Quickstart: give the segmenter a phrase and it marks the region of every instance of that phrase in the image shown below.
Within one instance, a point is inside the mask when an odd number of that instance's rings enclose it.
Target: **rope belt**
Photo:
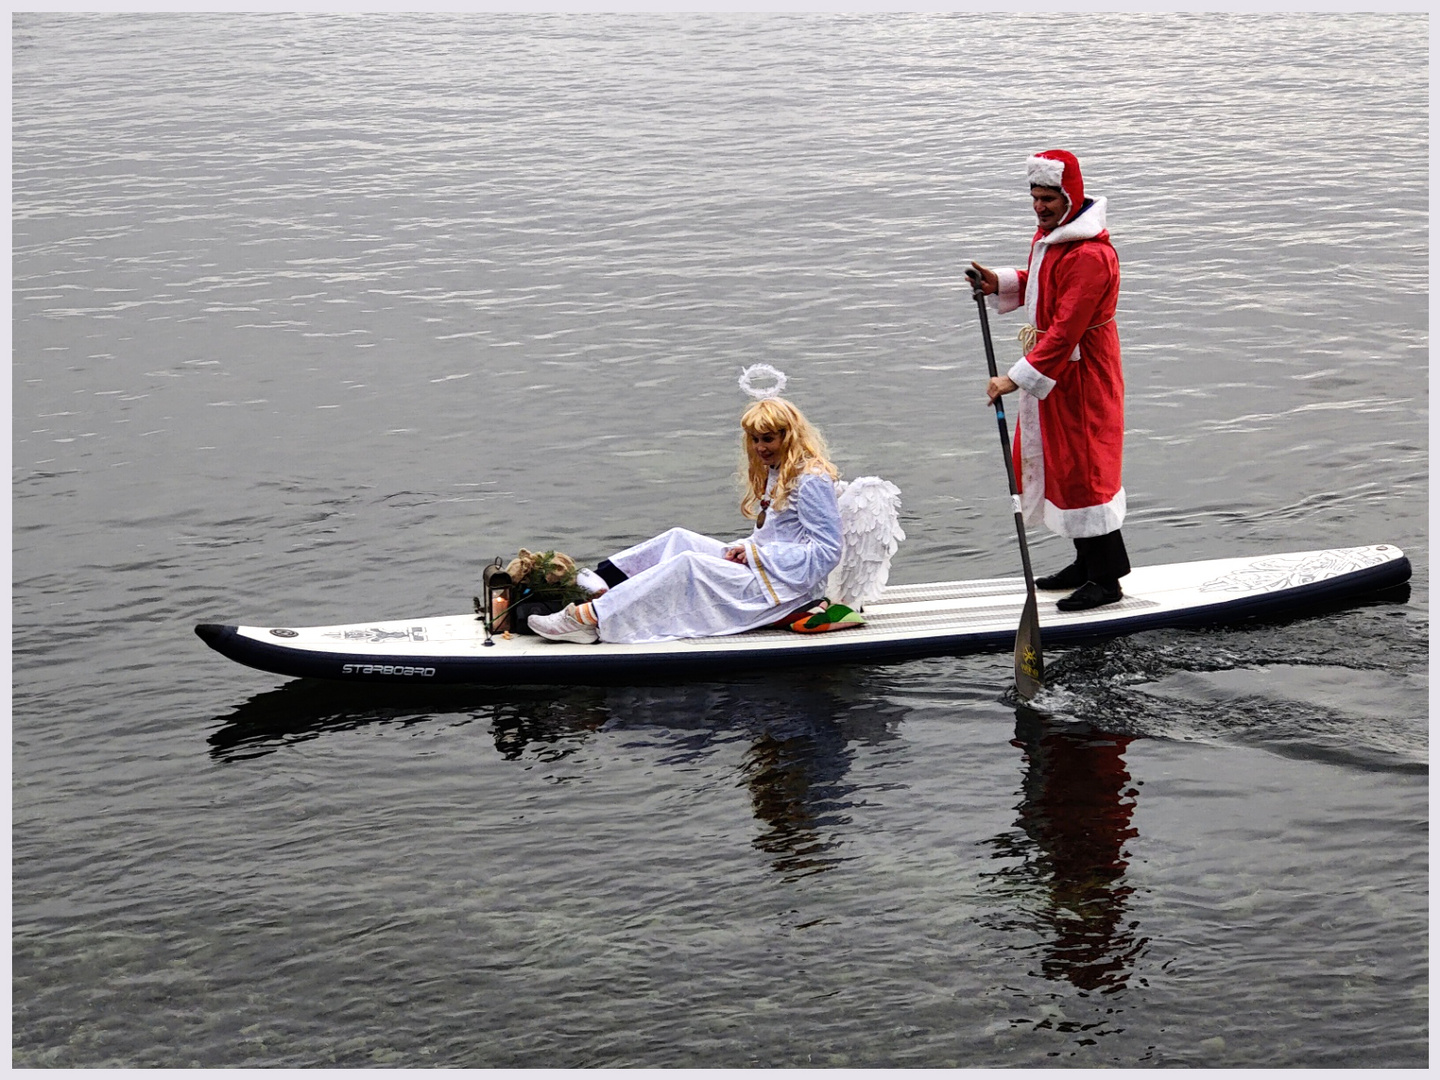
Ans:
[[[1039,333],[1035,326],[1026,323],[1019,331],[1017,338],[1022,347],[1024,354],[1028,355],[1035,347],[1039,338]],[[1114,321],[1115,316],[1113,315],[1102,322],[1086,328],[1085,332],[1098,328]]]

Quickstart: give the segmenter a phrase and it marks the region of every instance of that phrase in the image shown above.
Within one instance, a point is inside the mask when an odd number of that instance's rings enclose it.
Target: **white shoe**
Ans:
[[[540,636],[548,640],[587,644],[596,643],[599,639],[597,627],[582,622],[576,617],[574,604],[569,604],[560,612],[548,615],[530,615],[527,620],[530,629]]]

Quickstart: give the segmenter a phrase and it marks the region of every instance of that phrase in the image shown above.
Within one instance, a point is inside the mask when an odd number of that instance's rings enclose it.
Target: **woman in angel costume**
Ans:
[[[637,643],[735,634],[770,625],[832,591],[847,590],[847,601],[857,605],[878,595],[888,576],[890,558],[903,535],[898,526],[899,489],[873,476],[845,484],[832,464],[823,437],[794,404],[780,397],[786,376],[767,364],[746,368],[740,385],[757,400],[742,414],[741,427],[746,463],[746,489],[740,504],[742,514],[756,523],[750,536],[728,543],[678,527],[610,556],[596,568],[608,587],[588,602],[570,605],[556,614],[531,616],[527,623],[536,634],[551,641]],[[774,378],[774,385],[759,389],[752,384],[756,376]]]

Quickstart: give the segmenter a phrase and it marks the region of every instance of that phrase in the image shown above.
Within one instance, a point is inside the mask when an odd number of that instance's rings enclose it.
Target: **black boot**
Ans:
[[[1045,590],[1066,590],[1075,589],[1083,585],[1087,579],[1085,571],[1079,560],[1056,573],[1036,579],[1035,584],[1038,589]]]
[[[1087,581],[1070,595],[1057,601],[1055,606],[1062,611],[1082,611],[1117,602],[1123,597],[1118,581],[1107,582],[1102,584],[1091,581]]]

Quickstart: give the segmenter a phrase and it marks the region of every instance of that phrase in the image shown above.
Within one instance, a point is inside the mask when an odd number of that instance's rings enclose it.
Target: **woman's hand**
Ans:
[[[748,561],[745,549],[743,545],[738,545],[733,547],[726,549],[723,556],[726,560],[743,565],[748,565]]]

